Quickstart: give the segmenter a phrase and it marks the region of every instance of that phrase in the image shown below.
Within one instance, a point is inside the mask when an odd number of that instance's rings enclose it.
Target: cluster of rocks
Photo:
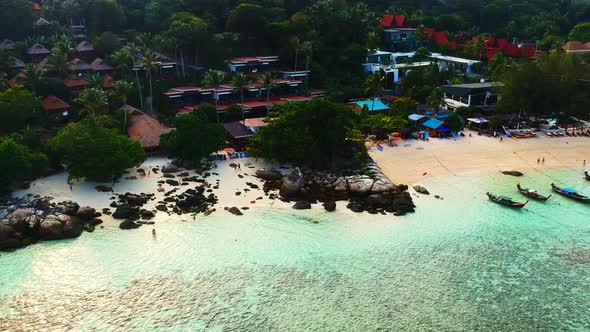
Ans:
[[[283,175],[280,171],[271,169],[258,169],[255,176],[265,181],[263,189],[267,193],[278,190],[280,199],[289,202],[295,202],[293,209],[311,209],[311,205],[322,201],[325,211],[334,211],[336,207],[335,201],[349,201],[347,207],[354,212],[385,213],[393,213],[397,215],[403,215],[409,212],[414,212],[415,206],[410,195],[407,191],[408,187],[404,185],[394,185],[381,171],[376,165],[370,164],[364,169],[356,172],[334,173],[307,169],[301,170],[297,168],[293,170],[287,175]]]
[[[26,198],[10,200],[0,207],[0,250],[12,250],[30,245],[41,240],[55,240],[69,238],[75,238],[81,235],[83,231],[93,232],[96,225],[102,224],[101,213],[90,207],[81,207],[76,203],[69,201],[57,203],[51,202],[51,198],[44,198],[36,197],[32,199]]]

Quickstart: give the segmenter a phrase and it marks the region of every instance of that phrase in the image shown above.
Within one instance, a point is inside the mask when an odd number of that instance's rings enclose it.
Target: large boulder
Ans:
[[[333,183],[333,187],[334,191],[339,192],[347,192],[348,190],[348,185],[346,180],[344,177],[340,177],[336,179],[337,180]]]
[[[70,201],[65,201],[57,204],[59,205],[58,212],[68,215],[72,216],[76,216],[78,209],[79,211],[79,206],[77,203]]]
[[[280,171],[272,169],[258,169],[255,174],[258,178],[269,181],[277,181],[282,179],[283,177]]]
[[[240,210],[240,209],[236,207],[232,207],[227,210],[227,211],[235,215],[243,215],[243,214]]]
[[[139,228],[141,225],[142,224],[138,224],[131,220],[129,220],[127,219],[120,223],[119,228],[124,230],[135,229]]]
[[[40,224],[39,235],[41,239],[45,239],[50,240],[59,239],[63,238],[63,231],[64,227],[62,223],[56,216],[50,215]]]
[[[394,195],[392,202],[391,212],[394,212],[396,216],[398,215],[402,215],[408,212],[414,212],[415,205],[414,205],[411,197],[408,192],[404,192]]]
[[[115,211],[112,215],[113,218],[118,219],[139,219],[139,208],[134,206],[131,206],[127,204],[122,204],[117,207]]]
[[[390,180],[383,176],[379,176],[381,177],[376,177],[373,184],[371,188],[371,193],[376,194],[392,191],[394,189],[394,185],[393,184]]]
[[[352,176],[347,178],[347,181],[350,193],[354,195],[366,195],[370,193],[374,181],[370,178],[365,176]]]
[[[65,215],[58,215],[58,220],[62,223],[63,227],[63,236],[67,238],[74,238],[78,237],[82,234],[84,227],[84,223],[79,218],[71,216]]]
[[[0,238],[0,250],[11,250],[19,248],[23,246],[23,245],[19,239],[13,238],[9,238],[2,240]]]
[[[148,202],[149,198],[144,195],[133,194],[131,193],[125,193],[124,198],[130,206],[142,206]]]
[[[367,197],[367,204],[375,208],[382,208],[386,207],[390,205],[392,200],[391,195],[389,195],[384,193],[382,194],[372,194]]]
[[[28,220],[26,220],[32,216],[35,216],[35,210],[32,208],[20,208],[22,209],[17,209],[9,215],[7,225],[13,227],[17,232],[24,233],[28,228]]]
[[[0,241],[5,240],[12,237],[13,234],[16,233],[16,230],[12,227],[8,225],[2,224],[0,224]]]
[[[332,201],[327,201],[323,203],[323,205],[324,209],[329,212],[332,212],[336,210],[336,202]]]
[[[302,173],[297,169],[296,169],[283,178],[280,188],[280,195],[283,197],[292,197],[296,196],[299,192],[301,188],[305,185],[305,179]]]
[[[295,203],[292,208],[298,210],[302,210],[311,209],[311,205],[309,202],[305,201],[299,201]]]
[[[429,191],[424,187],[419,185],[414,185],[413,188],[415,191],[421,194],[428,195],[430,195]]]
[[[161,171],[164,173],[174,173],[179,171],[179,169],[176,165],[172,164],[168,164],[164,166]]]
[[[525,175],[522,172],[513,170],[509,170],[511,171],[503,171],[501,172],[505,175],[508,175],[518,177]]]
[[[86,207],[82,207],[78,209],[77,213],[77,217],[84,221],[88,221],[93,219],[95,217],[96,211],[94,208],[87,206]]]

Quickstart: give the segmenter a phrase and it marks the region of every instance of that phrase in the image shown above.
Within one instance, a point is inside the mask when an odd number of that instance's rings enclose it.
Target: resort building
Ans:
[[[590,42],[584,44],[584,43],[577,41],[569,41],[563,46],[563,50],[568,54],[586,54],[590,53]]]
[[[128,124],[127,133],[130,139],[138,141],[144,150],[149,153],[154,153],[158,152],[160,144],[160,136],[171,131],[173,129],[166,126],[159,122],[158,120],[136,108],[129,105],[124,105],[121,109],[128,113]]]
[[[411,51],[416,49],[417,44],[414,38],[415,28],[409,27],[406,23],[406,16],[402,15],[384,15],[380,23],[381,26],[384,30],[384,42],[386,50],[395,51]]]
[[[444,55],[437,53],[430,54],[427,60],[415,61],[414,58],[417,52],[390,52],[377,50],[368,54],[367,61],[363,66],[365,73],[374,73],[380,71],[384,72],[386,76],[385,89],[394,89],[412,69],[428,67],[435,63],[442,70],[458,70],[470,76],[478,76],[476,67],[482,63],[480,61]]]
[[[482,110],[489,110],[491,106],[495,105],[501,98],[496,89],[502,85],[500,82],[485,82],[483,83],[472,83],[466,84],[446,85],[442,86],[444,94],[444,108],[453,111],[460,107],[467,107],[478,108]]]
[[[44,99],[41,103],[41,107],[48,115],[51,118],[59,120],[64,120],[69,118],[71,107],[70,105],[57,97],[52,95],[50,95]]]
[[[72,73],[78,75],[80,75],[88,72],[92,70],[92,67],[80,59],[76,58],[68,63],[68,70]]]
[[[72,75],[64,80],[63,83],[64,85],[68,90],[71,95],[75,95],[79,94],[79,92],[91,86],[89,82],[85,80]]]
[[[94,50],[95,50],[92,44],[86,41],[82,41],[77,45],[74,48],[79,57],[89,61],[95,56]]]
[[[113,67],[105,62],[100,58],[96,58],[90,65],[91,69],[96,72],[103,73],[109,73],[113,71],[114,69]]]
[[[26,53],[29,58],[30,62],[38,63],[45,59],[50,53],[50,50],[39,44],[36,44],[26,50]]]
[[[243,121],[236,121],[234,122],[229,122],[223,124],[225,131],[226,129],[227,136],[230,146],[234,147],[241,150],[245,147],[248,139],[253,136],[254,132],[249,129]]]
[[[364,100],[352,102],[351,105],[355,110],[360,112],[361,111],[365,110],[370,113],[377,113],[386,112],[388,111],[390,107],[384,103],[381,99],[376,99],[372,100],[370,99],[368,100]]]
[[[257,118],[253,118],[245,119],[244,121],[244,125],[253,133],[255,133],[263,127],[264,127],[269,124],[264,120],[267,118],[263,117],[259,117]]]

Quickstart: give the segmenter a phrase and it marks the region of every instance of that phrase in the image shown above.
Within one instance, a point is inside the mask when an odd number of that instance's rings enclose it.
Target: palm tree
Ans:
[[[372,31],[367,34],[367,36],[366,47],[371,51],[378,49],[381,42],[380,35],[376,32]]]
[[[370,111],[374,111],[374,104],[377,97],[381,95],[384,89],[383,86],[383,81],[385,77],[382,71],[378,71],[368,76],[365,82],[365,93],[371,96],[372,100],[372,106]]]
[[[297,37],[293,37],[290,41],[290,43],[295,53],[294,66],[294,70],[297,71],[298,57],[301,46],[301,40]]]
[[[114,94],[121,99],[123,105],[126,105],[128,96],[132,91],[134,89],[134,85],[132,82],[124,81],[117,81],[114,86]],[[123,125],[124,131],[127,127],[127,111],[125,111],[124,114],[124,127]]]
[[[140,49],[136,44],[132,43],[128,43],[124,48],[125,52],[127,52],[131,57],[131,58],[133,65],[133,70],[135,74],[138,89],[140,102],[140,106],[144,111],[144,106],[143,102],[142,91],[141,83],[139,79],[139,75],[137,70],[135,70],[136,62],[135,58],[136,56],[140,51]]]
[[[61,48],[54,47],[51,52],[47,59],[47,68],[56,75],[60,78],[64,78],[68,75],[69,71],[68,64],[68,54],[64,52]]]
[[[305,61],[305,68],[306,72],[309,72],[309,66],[311,62],[313,50],[313,46],[312,42],[308,41],[306,41],[301,44],[301,52],[303,53]],[[305,80],[305,89],[306,93],[308,91],[309,73],[306,75],[308,75]]]
[[[97,113],[101,113],[107,110],[108,106],[108,100],[106,92],[104,90],[95,88],[91,88],[82,91],[78,97],[74,101],[80,105],[82,111],[87,114],[91,115],[95,124],[98,125],[97,117]]]
[[[35,94],[38,86],[43,82],[46,76],[46,71],[41,64],[27,64],[21,73],[17,80],[28,88]]]
[[[236,90],[239,91],[241,100],[241,106],[242,120],[245,121],[244,107],[243,102],[244,104],[244,97],[243,93],[249,82],[247,78],[244,74],[240,73],[234,75],[231,82]]]
[[[216,90],[222,85],[224,80],[225,80],[225,76],[223,72],[212,70],[208,70],[203,77],[202,84],[206,86],[210,87]],[[214,97],[215,102],[216,114],[217,121],[219,124],[219,114],[217,110],[218,102],[219,98],[216,91]]]
[[[267,96],[266,100],[267,102],[267,114],[270,107],[270,96],[271,90],[275,85],[275,75],[271,72],[266,72],[261,78],[260,82],[266,91]]]
[[[139,63],[142,65],[148,76],[149,81],[150,97],[150,103],[149,107],[150,113],[153,113],[153,94],[152,75],[153,71],[157,68],[158,62],[158,57],[153,51],[149,50],[145,50],[141,58],[139,59]]]
[[[97,73],[91,73],[86,77],[86,81],[88,81],[89,82],[91,87],[93,88],[97,88],[99,89],[103,87],[103,78]]]
[[[0,72],[0,91],[2,91],[6,90],[9,86],[9,82],[7,74],[4,72]]]

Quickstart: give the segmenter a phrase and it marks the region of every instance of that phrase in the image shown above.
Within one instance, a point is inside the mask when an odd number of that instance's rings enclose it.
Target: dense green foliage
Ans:
[[[40,100],[22,86],[18,85],[3,92],[0,92],[0,133],[7,133],[19,130],[21,129],[33,119],[33,117],[39,113],[40,105]]]
[[[11,184],[32,179],[35,177],[43,174],[47,168],[48,161],[46,156],[42,154],[33,152],[25,145],[19,144],[9,137],[0,137],[0,190]]]
[[[178,117],[175,124],[175,130],[161,136],[161,147],[173,157],[196,164],[198,164],[203,158],[207,158],[212,153],[223,147],[225,140],[225,132],[223,128],[220,124],[213,124],[208,121],[207,116],[204,112],[197,111],[189,114]]]
[[[34,15],[31,1],[25,0],[2,0],[0,3],[0,40],[4,38],[23,39],[28,36],[32,29],[32,24],[34,20]]]
[[[506,113],[523,113],[532,116],[547,116],[562,113],[576,116],[587,117],[590,100],[590,70],[587,64],[579,57],[557,52],[544,57],[536,61],[520,65],[510,65],[500,69],[500,77],[503,85],[500,89],[502,98],[499,104],[500,110]]]
[[[347,139],[350,131],[354,129],[358,121],[358,116],[350,107],[323,100],[315,100],[308,103],[298,103],[285,105],[278,115],[269,124],[258,131],[250,141],[250,151],[255,156],[319,168],[347,167],[359,164],[364,156],[364,145],[355,142]]]
[[[77,178],[85,177],[90,180],[110,180],[112,176],[120,175],[126,169],[139,165],[145,159],[145,154],[139,143],[122,135],[115,129],[109,129],[98,126],[89,120],[75,123],[71,123],[59,132],[57,136],[51,140],[50,144],[60,155],[63,161],[68,164],[68,170],[71,176]]]

